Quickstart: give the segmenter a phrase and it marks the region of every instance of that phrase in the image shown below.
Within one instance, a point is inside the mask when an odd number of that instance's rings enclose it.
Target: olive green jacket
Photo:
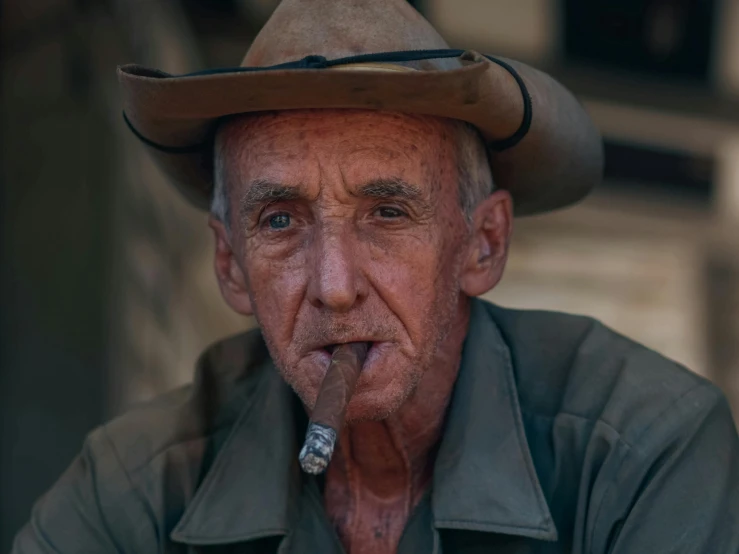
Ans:
[[[511,311],[473,299],[471,318],[460,370],[438,452],[432,486],[408,521],[398,549],[402,553],[590,553],[594,554],[687,553],[739,553],[739,441],[726,401],[714,386],[672,362],[587,318],[554,313]],[[276,372],[258,330],[216,344],[201,357],[195,383],[133,410],[94,431],[67,472],[35,506],[30,521],[15,540],[14,553],[133,552],[338,553],[343,549],[324,512],[320,481],[302,474],[295,460],[307,421],[295,396]]]

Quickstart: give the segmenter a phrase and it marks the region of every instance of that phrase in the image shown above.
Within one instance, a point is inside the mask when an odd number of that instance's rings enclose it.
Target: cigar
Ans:
[[[299,462],[304,472],[316,475],[325,471],[333,455],[336,439],[343,425],[346,408],[352,395],[368,351],[368,342],[356,342],[338,345],[333,352],[330,364],[322,383],[308,427],[304,444],[299,455]]]

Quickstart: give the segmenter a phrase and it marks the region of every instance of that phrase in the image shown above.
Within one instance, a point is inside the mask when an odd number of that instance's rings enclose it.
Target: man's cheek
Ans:
[[[250,273],[250,286],[252,297],[260,324],[269,333],[282,341],[289,340],[299,308],[300,299],[304,296],[302,292],[304,287],[300,272],[287,270],[283,272],[279,267],[258,265]]]
[[[424,323],[423,316],[434,303],[436,297],[435,280],[433,279],[434,269],[407,257],[404,264],[395,264],[384,271],[384,280],[379,292],[383,301],[394,314],[400,319],[403,326],[412,338],[417,337]]]

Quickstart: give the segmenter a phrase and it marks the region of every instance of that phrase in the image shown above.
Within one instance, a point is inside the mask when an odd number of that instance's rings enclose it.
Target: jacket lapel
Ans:
[[[280,377],[271,362],[267,362],[255,371],[254,384],[244,402],[244,408],[225,443],[190,504],[170,535],[173,541],[191,545],[225,544],[287,534],[296,515],[301,479],[297,461],[297,439],[293,416],[293,393]]]
[[[450,406],[445,429],[435,467],[432,502],[436,527],[511,534],[552,541],[557,539],[557,532],[535,471],[524,430],[510,354],[488,310],[488,305],[479,299],[472,299],[470,326],[463,351],[462,363]]]

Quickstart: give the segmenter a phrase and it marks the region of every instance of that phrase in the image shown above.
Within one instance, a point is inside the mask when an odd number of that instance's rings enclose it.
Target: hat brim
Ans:
[[[495,165],[500,145],[506,145],[526,125],[526,104],[529,100],[522,79],[505,63],[495,63],[472,51],[460,57],[461,67],[449,70],[396,71],[311,69],[275,69],[268,71],[226,72],[178,77],[136,65],[118,67],[118,76],[122,88],[125,116],[132,129],[148,146],[157,162],[189,200],[202,209],[208,209],[212,187],[213,163],[212,138],[214,129],[221,118],[242,113],[280,110],[334,108],[386,110],[442,117],[466,121],[475,126],[489,146],[489,156],[496,187],[508,190],[513,196],[515,215],[540,213],[563,207],[582,199],[600,179],[600,168],[594,172],[592,154],[569,150],[560,141],[537,138],[537,148],[552,149],[536,157],[547,160],[564,155],[573,179],[563,179],[560,171],[552,171],[551,183],[541,178],[548,173],[534,163],[501,169]],[[534,111],[533,119],[547,116]],[[547,128],[551,125],[539,125],[532,128]]]

